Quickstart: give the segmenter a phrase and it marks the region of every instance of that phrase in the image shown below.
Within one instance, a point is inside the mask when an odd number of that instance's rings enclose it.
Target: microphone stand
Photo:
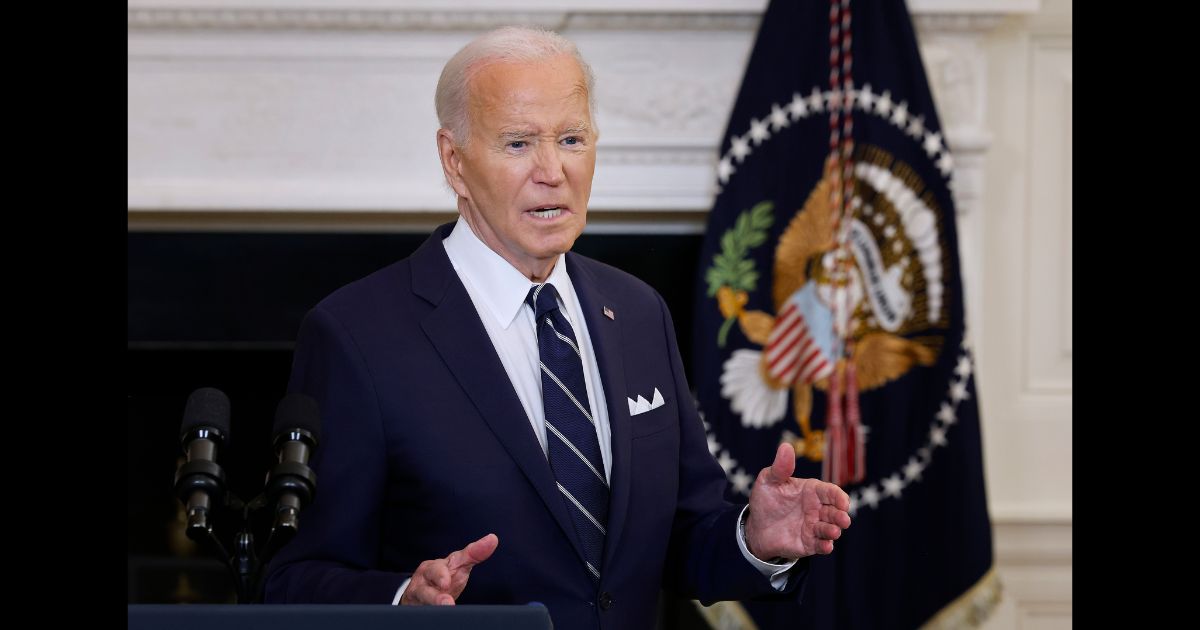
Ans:
[[[230,511],[240,515],[240,523],[233,539],[233,554],[229,553],[214,531],[211,521],[202,513],[190,518],[186,535],[228,568],[235,580],[236,602],[240,604],[253,604],[262,603],[263,594],[261,584],[264,569],[276,553],[295,536],[298,526],[297,518],[298,506],[287,505],[287,501],[281,501],[275,516],[275,522],[261,551],[255,547],[252,515],[270,504],[270,496],[265,492],[247,504],[231,492],[225,492],[223,505]]]
[[[241,529],[235,534],[234,543],[235,554],[227,566],[234,575],[237,593],[237,603],[261,603],[261,597],[256,578],[260,571],[260,561],[255,549],[250,516],[251,512],[259,507],[256,503],[260,503],[258,498],[247,505],[236,497],[230,508],[241,511]]]
[[[273,527],[261,551],[257,553],[254,543],[254,536],[251,525],[250,513],[268,506],[269,498],[265,492],[245,506],[243,514],[243,529],[236,534],[236,545],[237,553],[235,564],[231,568],[236,574],[239,587],[239,602],[254,603],[262,603],[263,594],[261,584],[264,570],[274,556],[294,535],[296,531],[294,526],[290,528]]]
[[[264,567],[286,541],[275,536],[275,530],[268,538],[267,548],[261,556],[255,548],[251,514],[267,505],[266,494],[261,494],[248,504],[231,492],[222,492],[223,506],[227,511],[240,515],[240,524],[233,540],[231,555],[214,530],[212,516],[207,509],[198,509],[188,515],[187,537],[195,542],[208,554],[216,557],[231,573],[235,579],[236,604],[261,603],[262,593],[259,585]]]
[[[254,535],[252,514],[268,506],[270,498],[264,492],[250,502],[244,504],[234,496],[231,508],[241,511],[241,525],[234,538],[234,555],[225,562],[227,566],[235,578],[237,590],[237,603],[256,604],[262,603],[263,595],[261,584],[264,570],[274,556],[291,538],[295,532],[294,528],[282,530],[278,527],[273,527],[261,552],[256,548]]]

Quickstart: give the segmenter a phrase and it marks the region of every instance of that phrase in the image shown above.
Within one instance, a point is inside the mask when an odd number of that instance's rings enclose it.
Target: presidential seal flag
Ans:
[[[973,363],[966,337],[952,186],[954,162],[931,98],[909,14],[901,0],[774,0],[766,10],[721,147],[717,171],[717,193],[702,250],[695,307],[693,376],[712,452],[728,474],[730,499],[746,502],[757,472],[770,464],[778,443],[791,443],[797,456],[796,476],[819,477],[840,485],[850,494],[852,522],[829,556],[813,558],[804,592],[776,602],[743,602],[700,610],[714,626],[773,628],[897,628],[978,626],[998,602],[1001,590],[994,571]]]

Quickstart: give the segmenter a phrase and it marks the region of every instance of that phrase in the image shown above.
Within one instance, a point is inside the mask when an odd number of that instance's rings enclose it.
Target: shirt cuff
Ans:
[[[411,578],[406,578],[402,583],[398,589],[392,602],[392,605],[399,605],[401,599],[405,591],[411,580]]]
[[[788,580],[787,572],[796,565],[799,559],[773,558],[776,562],[769,562],[761,560],[752,554],[748,548],[745,537],[745,522],[748,516],[748,505],[743,508],[739,518],[736,536],[739,548],[745,558],[765,576],[769,578],[771,586],[778,591],[782,591]]]

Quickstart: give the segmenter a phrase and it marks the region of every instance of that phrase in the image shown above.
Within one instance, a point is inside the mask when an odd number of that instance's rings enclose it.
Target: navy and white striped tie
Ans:
[[[525,301],[534,312],[539,350],[543,400],[547,432],[549,462],[583,548],[588,570],[598,583],[607,524],[609,489],[605,476],[595,423],[590,410],[581,357],[574,332],[560,310],[554,285],[542,284],[531,288]]]

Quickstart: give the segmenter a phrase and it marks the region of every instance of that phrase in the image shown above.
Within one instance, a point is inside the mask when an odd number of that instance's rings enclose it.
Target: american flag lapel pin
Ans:
[[[604,315],[611,320],[615,320],[615,316],[614,312],[610,307],[604,306],[602,310]]]

